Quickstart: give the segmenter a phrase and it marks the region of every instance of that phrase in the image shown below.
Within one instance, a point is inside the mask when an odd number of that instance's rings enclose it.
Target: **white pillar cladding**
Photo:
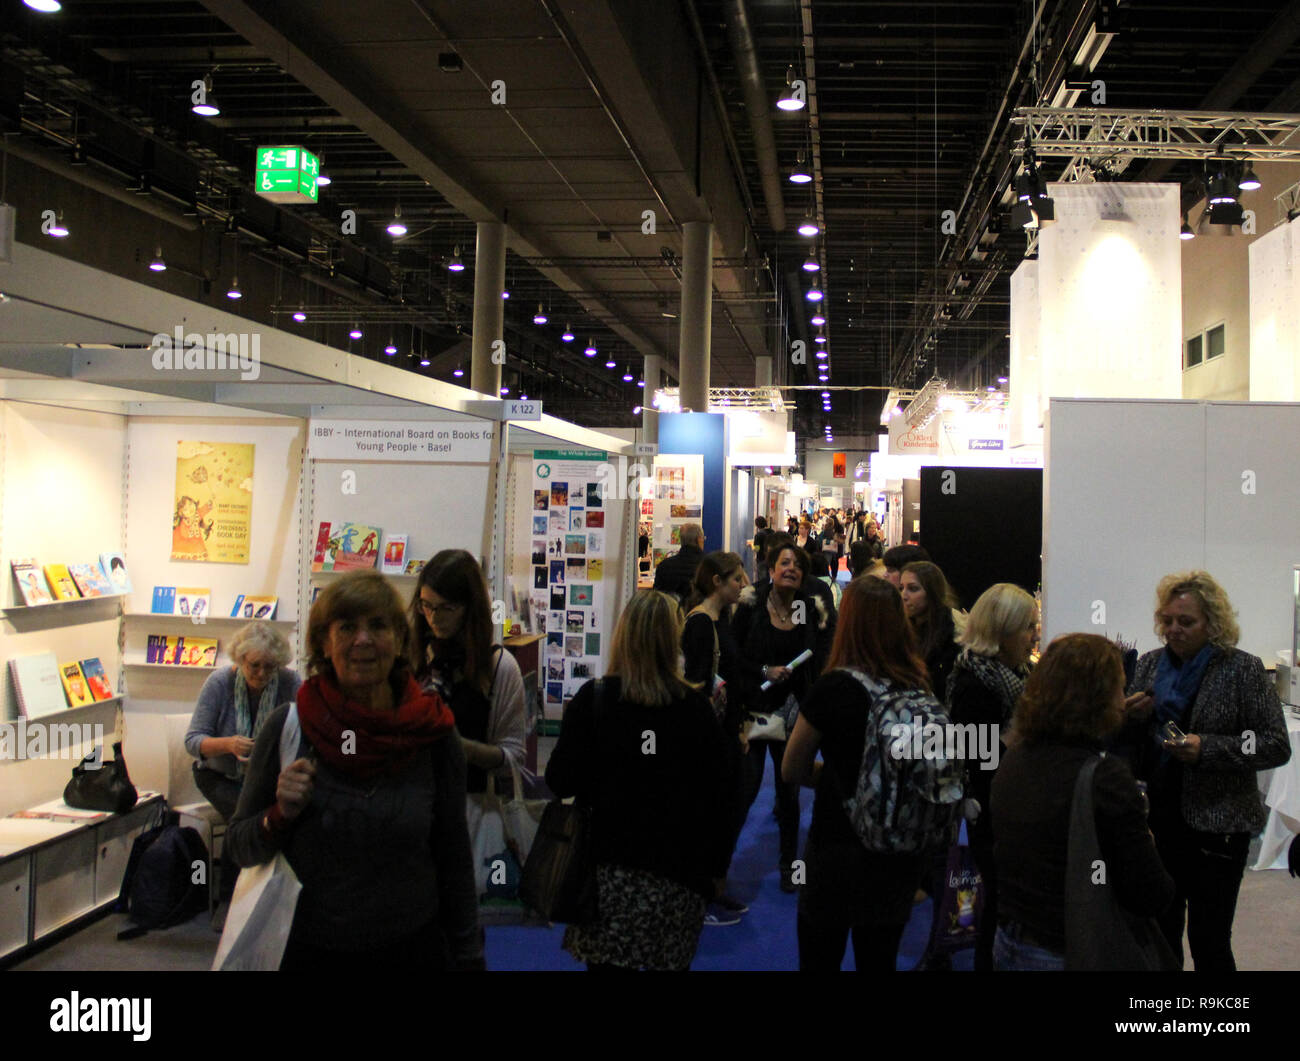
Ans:
[[[1010,279],[1009,443],[1012,448],[1042,444],[1043,438],[1040,395],[1041,383],[1040,337],[1041,309],[1039,297],[1039,262],[1028,259],[1016,268]]]
[[[657,355],[644,355],[642,379],[645,385],[642,391],[642,441],[646,443],[658,444],[658,411],[653,405],[655,391],[662,386],[661,357]]]
[[[773,358],[769,356],[755,356],[755,377],[754,384],[756,388],[772,386],[772,374]]]
[[[1056,222],[1043,227],[1038,246],[1040,413],[1045,415],[1050,398],[1181,398],[1181,275],[1179,186],[1174,184],[1052,184],[1048,185],[1055,202]]]
[[[502,294],[505,282],[506,248],[505,224],[499,222],[477,222],[471,356],[471,389],[495,397],[499,396],[502,382],[502,366],[492,361],[493,343],[503,339],[504,308]]]
[[[1292,220],[1255,239],[1248,248],[1250,314],[1249,401],[1300,401],[1300,220]]]
[[[679,358],[680,404],[682,411],[708,412],[708,397],[710,378],[712,274],[712,242],[713,226],[711,222],[688,222],[683,225],[683,267],[681,283],[681,304]]]

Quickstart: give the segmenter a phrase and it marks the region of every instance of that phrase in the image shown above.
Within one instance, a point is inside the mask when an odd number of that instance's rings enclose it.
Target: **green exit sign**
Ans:
[[[258,195],[276,203],[315,203],[319,200],[317,180],[320,170],[319,157],[298,146],[271,146],[258,148],[256,157],[255,190]]]

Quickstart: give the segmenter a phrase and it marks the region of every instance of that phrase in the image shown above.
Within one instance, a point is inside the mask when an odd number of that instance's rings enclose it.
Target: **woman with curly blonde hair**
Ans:
[[[1152,828],[1160,855],[1176,884],[1174,900],[1159,922],[1181,965],[1184,918],[1196,971],[1232,971],[1236,968],[1230,942],[1235,906],[1251,837],[1260,831],[1266,821],[1255,774],[1288,762],[1290,750],[1281,703],[1260,659],[1235,647],[1240,631],[1226,592],[1208,572],[1192,571],[1165,576],[1156,589],[1155,630],[1166,646],[1141,656],[1128,691],[1126,737],[1134,753],[1137,775],[1148,782]]]

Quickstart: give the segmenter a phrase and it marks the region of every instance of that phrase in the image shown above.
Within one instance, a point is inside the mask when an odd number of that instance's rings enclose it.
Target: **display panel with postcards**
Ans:
[[[699,455],[661,455],[655,457],[651,482],[652,496],[641,500],[642,518],[651,518],[654,524],[651,537],[652,567],[657,567],[663,559],[679,550],[681,528],[687,524],[701,524],[703,516],[703,457]]]

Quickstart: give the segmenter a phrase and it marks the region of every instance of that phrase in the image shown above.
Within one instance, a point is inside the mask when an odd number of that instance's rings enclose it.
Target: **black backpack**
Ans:
[[[186,921],[208,907],[208,883],[211,866],[208,851],[197,829],[179,826],[179,815],[169,811],[160,824],[148,830],[135,840],[129,858],[115,911],[127,913],[133,926],[118,933],[118,940],[135,938],[153,929],[166,928]],[[199,863],[204,867],[201,874],[196,871]]]

